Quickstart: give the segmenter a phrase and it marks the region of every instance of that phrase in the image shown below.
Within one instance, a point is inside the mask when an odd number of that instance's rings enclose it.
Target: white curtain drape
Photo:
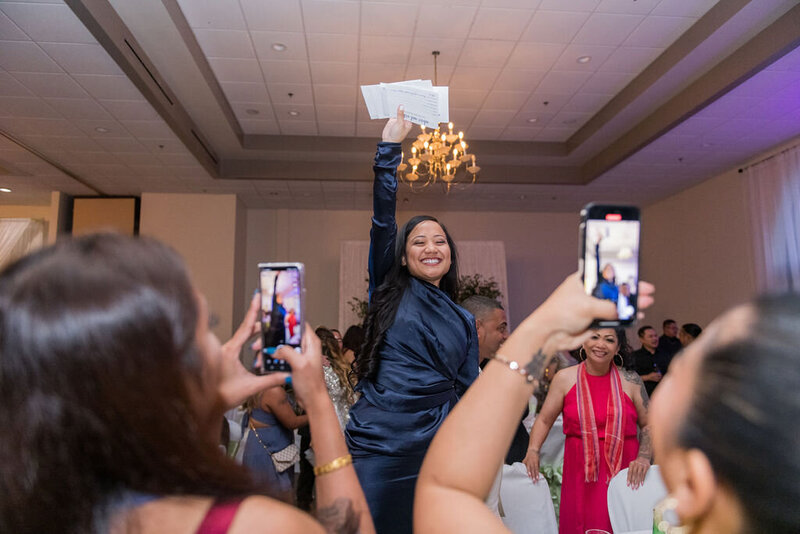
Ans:
[[[800,147],[793,147],[747,169],[747,181],[751,199],[750,203],[756,265],[755,269],[757,286],[760,292],[800,292]]]
[[[44,222],[39,220],[16,218],[4,218],[0,220],[0,269],[17,259],[41,247],[44,242]]]
[[[339,329],[345,329],[350,325],[359,323],[360,321],[349,305],[353,297],[367,299],[367,269],[369,249],[369,241],[342,241],[340,247],[339,321]],[[503,241],[461,241],[456,244],[458,248],[460,275],[481,274],[485,279],[494,278],[502,294],[501,301],[508,315],[508,292],[505,249]]]

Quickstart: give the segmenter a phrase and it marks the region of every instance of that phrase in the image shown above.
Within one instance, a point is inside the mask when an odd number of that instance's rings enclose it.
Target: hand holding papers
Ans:
[[[361,86],[363,96],[371,119],[381,119],[393,117],[399,105],[403,105],[405,110],[405,118],[413,123],[432,128],[437,128],[439,123],[449,121],[448,87],[434,87],[430,80],[413,80],[404,82],[390,83],[383,83],[375,85]]]

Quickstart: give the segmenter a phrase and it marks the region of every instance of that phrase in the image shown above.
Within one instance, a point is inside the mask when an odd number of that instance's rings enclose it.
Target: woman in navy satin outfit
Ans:
[[[365,325],[365,343],[356,364],[360,400],[352,407],[346,437],[378,534],[406,534],[412,532],[414,487],[424,456],[435,433],[456,402],[478,375],[478,348],[474,317],[453,302],[458,276],[455,245],[444,227],[431,216],[414,216],[398,233],[395,218],[397,184],[396,169],[402,158],[401,142],[411,129],[411,122],[405,121],[400,108],[397,117],[390,119],[383,132],[383,142],[379,143],[374,166],[375,174],[369,267],[370,306]]]

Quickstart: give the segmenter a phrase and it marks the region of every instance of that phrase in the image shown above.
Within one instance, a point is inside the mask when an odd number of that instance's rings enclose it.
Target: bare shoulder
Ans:
[[[554,388],[566,394],[569,390],[577,381],[577,370],[578,366],[570,366],[557,372],[553,378],[551,385],[551,390]]]
[[[228,532],[232,534],[249,534],[253,532],[277,533],[317,533],[322,534],[326,531],[314,518],[294,507],[277,500],[261,496],[250,496],[243,501]]]
[[[623,368],[619,368],[619,372],[622,379],[626,382],[633,384],[637,387],[641,386],[643,383],[641,378],[639,374],[633,370]]]

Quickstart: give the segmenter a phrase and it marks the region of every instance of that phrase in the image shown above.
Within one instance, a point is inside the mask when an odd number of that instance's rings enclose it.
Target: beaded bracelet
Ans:
[[[528,383],[530,383],[539,378],[539,374],[543,366],[544,354],[539,351],[528,364],[523,367],[516,361],[507,359],[497,354],[492,358],[504,364],[510,369],[522,375]]]
[[[352,462],[352,458],[351,454],[348,454],[337,458],[326,464],[319,466],[315,466],[313,471],[315,476],[318,476],[330,473],[351,464]]]

